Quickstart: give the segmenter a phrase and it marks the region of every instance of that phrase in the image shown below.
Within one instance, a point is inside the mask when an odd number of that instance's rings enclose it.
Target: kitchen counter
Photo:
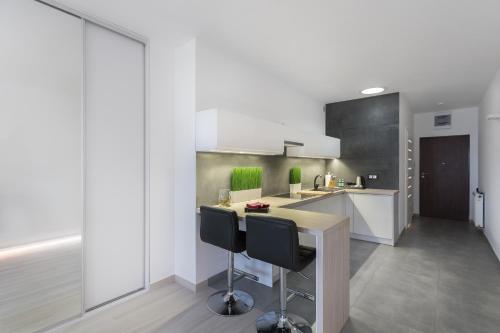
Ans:
[[[373,189],[358,189],[354,188],[342,189],[332,189],[320,188],[321,191],[316,191],[306,190],[300,193],[311,195],[319,194],[315,196],[300,200],[290,200],[289,204],[282,206],[288,208],[293,208],[297,210],[301,210],[331,214],[345,215],[350,217],[351,238],[394,246],[396,243],[403,229],[399,224],[399,209],[398,211],[399,194],[399,190]],[[308,237],[302,237],[305,244],[309,245],[314,244],[314,240],[310,241],[305,241]],[[268,198],[263,198],[264,202]]]
[[[379,195],[386,195],[393,196],[399,193],[399,190],[379,189],[369,188],[363,189],[359,189],[352,188],[343,190],[346,193],[368,194]]]
[[[271,196],[267,196],[257,200],[253,200],[245,202],[233,204],[228,208],[233,209],[243,207],[243,212],[245,204],[248,203],[258,201],[270,204],[271,207],[282,208],[295,208],[305,204],[320,200],[322,200],[332,196],[341,195],[346,193],[365,194],[378,195],[393,196],[398,194],[400,190],[376,189],[371,188],[361,189],[347,188],[349,189],[341,189],[320,191],[306,190],[300,192],[309,194],[309,197],[301,198],[287,198]]]
[[[343,216],[313,212],[303,211],[297,210],[293,208],[312,201],[322,199],[328,196],[337,195],[335,194],[328,194],[320,196],[303,199],[282,198],[272,197],[264,197],[258,200],[266,203],[270,205],[270,211],[264,215],[293,220],[297,225],[299,232],[317,235],[337,227],[341,224],[348,224],[349,220],[347,217]],[[252,200],[246,202],[236,203],[227,208],[236,211],[239,218],[243,221],[247,214],[244,209],[247,203],[258,201],[257,200]]]

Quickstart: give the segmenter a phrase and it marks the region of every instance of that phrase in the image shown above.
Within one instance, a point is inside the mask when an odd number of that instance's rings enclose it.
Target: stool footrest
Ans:
[[[259,281],[259,277],[255,275],[245,272],[242,271],[238,269],[234,268],[234,273],[238,276],[233,280],[236,281],[237,281],[243,278],[247,278],[257,282]]]
[[[306,299],[312,302],[315,302],[315,295],[312,294],[305,291],[295,290],[296,289],[287,288],[287,291],[292,294],[287,298],[287,301],[289,301],[295,297],[296,296],[298,296]]]

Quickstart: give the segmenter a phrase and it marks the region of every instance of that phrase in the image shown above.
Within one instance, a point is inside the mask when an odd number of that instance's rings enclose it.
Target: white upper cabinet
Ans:
[[[282,155],[284,150],[283,131],[284,126],[278,123],[251,117],[241,114],[224,111],[216,109],[212,109],[196,113],[196,151],[207,152],[246,153],[268,155]]]
[[[288,147],[287,156],[298,157],[323,158],[336,158],[340,156],[340,139],[314,134],[307,134],[295,129],[290,128],[279,123],[217,109],[196,112],[196,151],[203,152],[244,153],[266,155],[283,155],[285,141],[298,143],[303,145],[296,147]]]
[[[321,135],[302,134],[302,141],[299,141],[304,144],[302,147],[287,147],[287,156],[292,157],[322,158],[327,159],[340,158],[340,139]]]

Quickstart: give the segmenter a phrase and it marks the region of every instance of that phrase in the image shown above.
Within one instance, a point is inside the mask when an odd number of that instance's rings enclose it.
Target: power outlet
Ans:
[[[379,178],[378,174],[369,174],[368,177],[369,180],[378,180],[378,176]]]

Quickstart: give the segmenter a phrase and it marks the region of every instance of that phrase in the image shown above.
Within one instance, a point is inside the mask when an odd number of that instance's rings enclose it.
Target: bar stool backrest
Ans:
[[[201,206],[200,209],[201,216],[200,235],[201,240],[205,242],[216,246],[235,253],[239,253],[245,251],[245,232],[239,231],[238,217],[235,211],[207,206]]]
[[[297,271],[299,267],[299,245],[298,230],[295,222],[291,220],[273,217],[258,215],[246,215],[247,241],[247,252],[250,257],[281,267],[291,270]]]

